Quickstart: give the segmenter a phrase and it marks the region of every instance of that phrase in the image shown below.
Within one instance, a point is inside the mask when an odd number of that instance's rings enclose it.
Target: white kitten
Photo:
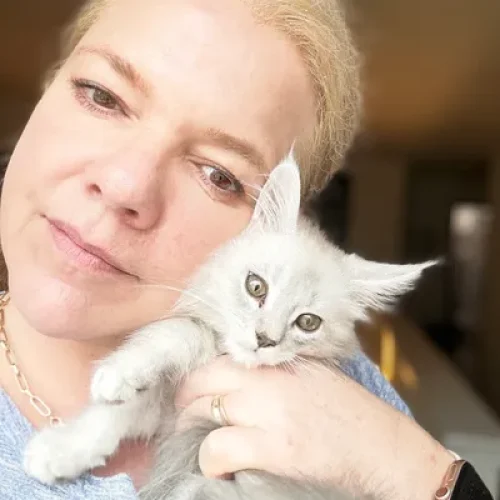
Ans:
[[[330,364],[338,364],[359,349],[353,323],[368,319],[367,310],[383,310],[390,306],[398,296],[412,288],[424,270],[435,262],[413,265],[393,265],[370,262],[344,252],[332,245],[315,225],[300,215],[300,179],[297,165],[290,154],[271,174],[258,199],[252,220],[242,234],[218,250],[194,277],[177,304],[172,317],[145,327],[136,333],[118,350],[102,361],[92,380],[92,404],[76,419],[59,428],[46,428],[33,437],[26,450],[25,467],[27,473],[48,484],[64,478],[73,478],[98,465],[115,452],[121,440],[127,437],[159,437],[160,449],[157,463],[143,497],[149,500],[255,499],[260,498],[292,498],[341,499],[338,493],[317,486],[286,482],[279,478],[258,472],[238,473],[235,481],[209,481],[202,478],[197,465],[197,451],[203,439],[215,426],[209,422],[180,434],[172,435],[173,416],[172,389],[188,372],[223,353],[248,366],[293,363],[303,357],[315,358]]]

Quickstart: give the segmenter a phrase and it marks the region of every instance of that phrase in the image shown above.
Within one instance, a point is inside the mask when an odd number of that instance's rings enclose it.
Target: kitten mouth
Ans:
[[[294,360],[294,356],[290,356],[285,354],[281,352],[275,348],[259,348],[253,352],[255,363],[255,365],[260,366],[275,366],[284,365]]]
[[[226,349],[230,357],[236,362],[243,365],[248,368],[253,368],[261,366],[275,366],[291,362],[296,357],[285,354],[276,347],[278,346],[261,348],[243,347],[237,344],[230,346]]]
[[[263,364],[258,353],[258,349],[246,348],[238,345],[234,345],[227,349],[227,353],[233,361],[243,365],[248,368],[254,368],[258,366]]]

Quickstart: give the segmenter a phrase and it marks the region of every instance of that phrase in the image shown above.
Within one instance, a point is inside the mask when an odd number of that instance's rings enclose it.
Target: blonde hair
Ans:
[[[315,93],[317,112],[316,124],[312,141],[307,144],[298,143],[297,148],[297,158],[302,170],[303,198],[307,200],[316,192],[322,189],[334,173],[340,168],[344,155],[352,140],[357,124],[360,102],[358,57],[347,26],[343,12],[337,0],[244,0],[253,12],[258,21],[273,26],[288,36],[296,46],[300,53],[309,73]],[[86,33],[98,19],[102,11],[111,0],[87,0],[73,21],[64,32],[59,61],[48,74],[45,83],[49,84],[57,72]]]

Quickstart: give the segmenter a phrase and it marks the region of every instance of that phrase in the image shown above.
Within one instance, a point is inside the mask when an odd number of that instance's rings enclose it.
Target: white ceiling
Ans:
[[[500,129],[500,2],[496,0],[347,0],[354,8],[353,24],[365,53],[367,123],[370,130],[394,143],[411,143],[430,140],[459,142],[464,144],[496,142]],[[81,0],[0,0],[0,93],[6,99],[33,100],[38,93],[41,72],[54,57],[60,28],[79,4]]]

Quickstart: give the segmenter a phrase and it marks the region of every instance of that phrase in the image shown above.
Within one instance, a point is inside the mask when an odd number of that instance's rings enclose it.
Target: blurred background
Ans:
[[[353,0],[349,2],[350,21],[364,58],[364,88],[365,110],[363,128],[346,160],[345,170],[334,179],[315,204],[324,226],[339,246],[371,259],[392,262],[413,262],[444,256],[445,264],[429,272],[416,292],[405,299],[397,315],[376,318],[372,325],[359,327],[364,347],[410,405],[418,421],[449,448],[473,461],[493,491],[500,496],[500,143],[500,2],[489,0],[418,0]],[[43,71],[53,62],[59,43],[59,30],[81,2],[72,0],[0,0],[0,166],[5,166],[13,146],[39,96]]]

